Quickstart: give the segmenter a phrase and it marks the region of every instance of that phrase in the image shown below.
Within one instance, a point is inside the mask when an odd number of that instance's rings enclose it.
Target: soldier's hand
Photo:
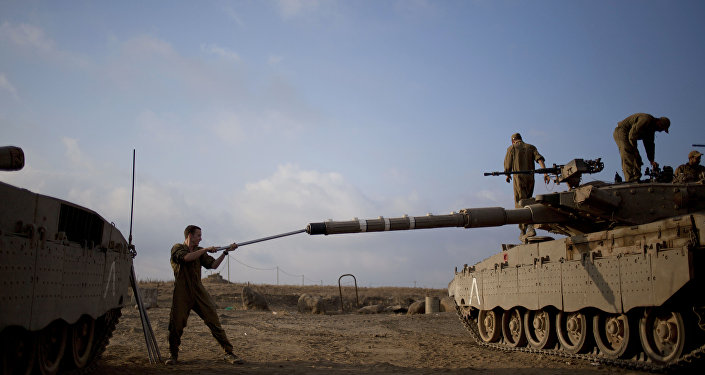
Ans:
[[[226,251],[230,251],[234,250],[238,247],[237,243],[234,243],[230,245]]]
[[[511,180],[511,175],[507,175],[506,180],[506,181],[508,184]]]
[[[205,250],[210,253],[214,253],[218,251],[219,250],[215,247],[212,246],[205,249]]]
[[[549,184],[551,181],[551,179],[549,175],[548,174],[544,174],[544,180],[546,184]]]
[[[659,164],[657,162],[653,161],[651,161],[651,164],[654,169],[658,169],[659,168]]]

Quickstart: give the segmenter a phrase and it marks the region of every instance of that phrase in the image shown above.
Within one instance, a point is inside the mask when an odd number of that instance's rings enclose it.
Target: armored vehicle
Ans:
[[[121,308],[126,302],[133,255],[125,239],[115,226],[90,209],[59,199],[39,194],[0,182],[0,374],[27,374],[31,373],[52,374],[62,371],[85,373],[91,369],[105,348],[121,313]],[[24,153],[18,147],[0,147],[0,171],[19,170],[24,166]]]
[[[651,172],[649,180],[633,183],[608,183],[595,181],[580,185],[581,174],[599,172],[604,166],[600,160],[575,159],[568,164],[552,168],[557,182],[568,184],[568,191],[545,194],[520,202],[523,208],[509,209],[494,207],[465,209],[446,215],[437,215],[312,223],[306,228],[309,234],[331,234],[450,227],[474,228],[528,223],[560,236],[531,237],[521,244],[504,244],[496,254],[474,265],[457,268],[447,292],[456,302],[458,314],[473,338],[481,345],[504,350],[515,350],[585,359],[610,365],[657,371],[703,365],[702,359],[705,355],[705,259],[705,186],[702,181],[693,183],[670,183],[668,175]]]

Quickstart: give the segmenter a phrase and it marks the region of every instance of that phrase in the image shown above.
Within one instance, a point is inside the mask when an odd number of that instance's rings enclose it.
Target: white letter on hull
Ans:
[[[107,295],[108,290],[112,279],[112,287],[113,285],[112,291],[112,295],[115,296],[115,261],[113,261],[110,269],[108,279],[106,285],[106,287],[103,298],[105,299]]]
[[[476,296],[479,307],[481,307],[481,304],[479,296],[479,291],[477,285],[476,279],[474,276],[473,278],[470,297],[469,302],[472,303],[472,298],[474,294]]]

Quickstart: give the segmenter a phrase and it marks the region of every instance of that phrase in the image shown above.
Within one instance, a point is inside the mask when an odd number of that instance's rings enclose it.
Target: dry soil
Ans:
[[[245,365],[232,365],[222,361],[222,351],[200,318],[193,312],[183,335],[179,364],[172,366],[149,363],[138,311],[132,307],[123,308],[123,315],[95,373],[112,375],[147,374],[354,374],[364,373],[385,374],[501,374],[512,375],[535,374],[642,374],[639,372],[604,367],[589,362],[522,353],[510,353],[482,348],[475,344],[453,311],[423,315],[412,315],[388,313],[366,315],[349,312],[355,300],[354,287],[343,289],[346,312],[341,314],[338,287],[307,287],[258,285],[253,287],[266,296],[272,311],[243,311],[240,293],[243,285],[206,281],[205,285],[216,301],[221,322],[237,352],[245,361]],[[359,290],[359,301],[366,303],[382,302],[389,305],[401,304],[430,295],[442,296],[445,291],[408,288],[365,288]],[[142,283],[142,287],[159,288],[159,306],[147,311],[163,356],[167,356],[167,329],[172,283]],[[305,292],[326,297],[328,314],[324,315],[300,314],[295,306],[298,296]]]

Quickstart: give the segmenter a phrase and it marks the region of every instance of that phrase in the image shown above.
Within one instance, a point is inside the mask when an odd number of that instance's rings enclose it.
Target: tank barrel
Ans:
[[[388,218],[380,217],[376,219],[355,219],[347,221],[329,221],[309,224],[306,230],[310,235],[319,234],[334,234],[407,230],[449,227],[464,227],[465,223],[465,215],[457,213],[453,213],[445,215],[431,215],[414,217],[408,216],[393,218]]]
[[[4,146],[0,148],[0,170],[5,171],[14,171],[21,170],[24,166],[24,154],[22,149],[18,147],[14,146]]]
[[[511,224],[535,224],[565,221],[567,218],[540,204],[537,204],[516,209],[505,209],[501,207],[470,208],[459,211],[461,212],[442,215],[408,216],[393,218],[380,217],[376,219],[356,219],[345,221],[328,221],[308,224],[306,231],[309,235],[325,234],[323,235],[350,233],[374,232],[455,227],[471,228],[500,226]]]

